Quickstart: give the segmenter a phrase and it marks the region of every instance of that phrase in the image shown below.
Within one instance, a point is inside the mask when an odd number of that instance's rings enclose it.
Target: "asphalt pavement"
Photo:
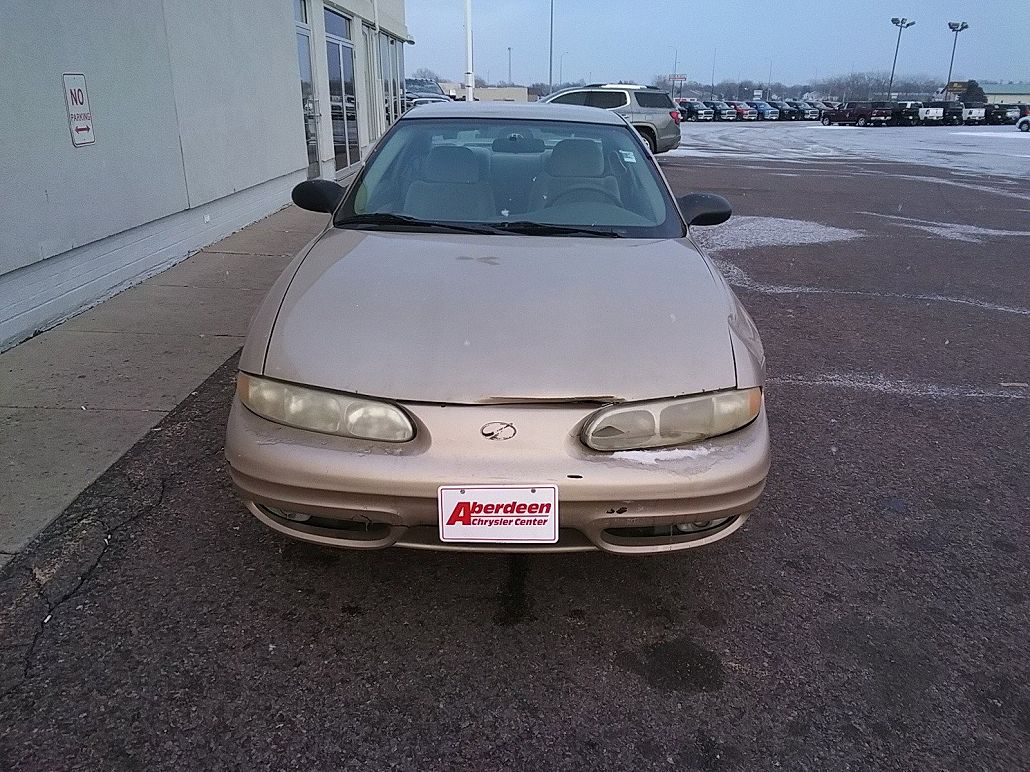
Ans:
[[[1030,197],[1024,180],[979,181],[940,167],[846,159],[709,158],[680,154],[662,162],[677,193],[707,189],[730,197],[739,216],[704,236],[762,331],[769,363],[768,409],[775,457],[765,500],[741,532],[711,547],[660,557],[618,557],[597,553],[543,556],[334,551],[295,543],[265,529],[235,500],[221,447],[235,368],[231,358],[76,500],[35,544],[0,571],[0,769],[248,768],[307,769],[1030,769],[1030,386],[1030,316],[1026,251]]]

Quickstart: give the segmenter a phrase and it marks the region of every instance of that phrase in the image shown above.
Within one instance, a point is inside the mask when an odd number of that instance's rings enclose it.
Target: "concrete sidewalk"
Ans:
[[[251,314],[293,255],[323,227],[327,217],[290,206],[206,248],[173,267],[54,328],[0,354],[0,568],[46,527],[70,502],[241,346]]]

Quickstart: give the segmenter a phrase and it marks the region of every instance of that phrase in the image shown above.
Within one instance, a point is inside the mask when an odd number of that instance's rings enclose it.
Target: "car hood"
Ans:
[[[642,400],[733,387],[737,383],[728,325],[732,297],[689,240],[654,240],[550,237],[390,233],[342,230],[329,230],[310,250],[286,291],[270,334],[263,372],[269,377],[347,392],[396,400],[468,404],[527,401]]]

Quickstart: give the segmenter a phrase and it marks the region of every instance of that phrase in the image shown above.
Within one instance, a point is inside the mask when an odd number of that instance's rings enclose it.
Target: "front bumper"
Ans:
[[[405,406],[416,422],[419,435],[410,443],[391,445],[318,434],[276,424],[259,417],[234,400],[228,424],[226,454],[233,482],[253,514],[271,528],[303,541],[336,547],[381,548],[392,546],[471,551],[575,551],[599,549],[617,553],[667,552],[701,546],[726,537],[741,526],[763,491],[769,467],[769,438],[765,411],[748,427],[691,448],[695,453],[641,452],[614,455],[592,451],[579,442],[578,430],[593,408],[582,406]],[[559,490],[559,542],[545,545],[442,543],[438,538],[437,490],[443,484],[555,484]],[[513,423],[519,431],[510,441],[485,440],[479,429],[491,420]],[[721,528],[681,535],[672,525],[729,518]],[[311,518],[303,523],[288,518],[294,515]]]

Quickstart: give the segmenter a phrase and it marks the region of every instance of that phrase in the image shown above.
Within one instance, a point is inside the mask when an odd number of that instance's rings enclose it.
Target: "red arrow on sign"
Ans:
[[[81,126],[83,127],[75,127],[74,130],[77,133],[83,132],[87,132],[91,130],[90,127],[86,126]]]

